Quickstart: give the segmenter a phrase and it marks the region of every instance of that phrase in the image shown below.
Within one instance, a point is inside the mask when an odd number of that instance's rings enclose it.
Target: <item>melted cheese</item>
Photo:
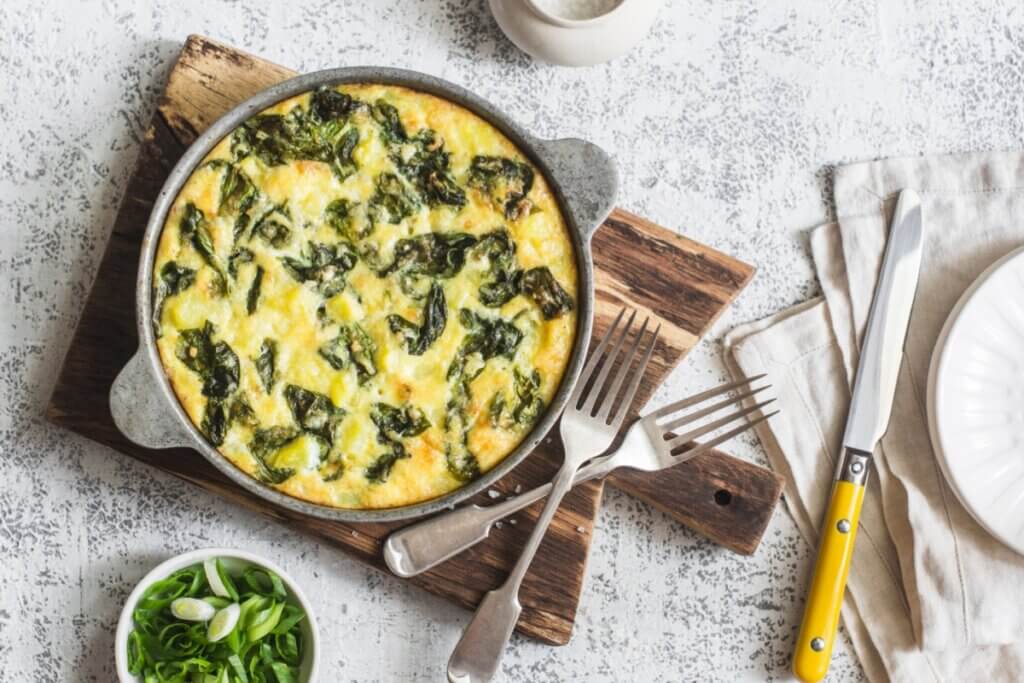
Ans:
[[[239,394],[251,405],[259,428],[296,426],[282,391],[289,383],[324,395],[346,412],[329,446],[305,433],[266,458],[265,465],[295,472],[275,487],[290,495],[319,504],[345,508],[381,508],[402,506],[441,496],[464,484],[449,471],[445,454],[450,436],[445,430],[445,416],[453,387],[446,374],[466,335],[457,311],[464,307],[490,318],[514,319],[524,335],[512,359],[492,358],[470,384],[467,443],[484,472],[501,462],[524,438],[533,425],[493,426],[487,409],[496,394],[514,395],[514,368],[541,373],[540,397],[548,404],[556,391],[574,345],[575,312],[546,321],[530,299],[518,295],[498,309],[482,306],[478,292],[488,267],[471,258],[456,276],[441,280],[448,308],[448,321],[440,337],[420,356],[411,355],[386,320],[393,313],[419,323],[422,305],[402,291],[395,276],[380,277],[362,258],[346,276],[345,290],[326,300],[310,283],[298,283],[281,264],[282,257],[300,258],[305,242],[336,243],[340,236],[324,220],[325,207],[338,198],[365,205],[374,193],[379,173],[398,173],[375,120],[364,107],[351,114],[348,124],[359,129],[359,141],[352,156],[359,170],[340,182],[326,163],[296,160],[270,167],[252,155],[237,163],[262,195],[249,215],[258,216],[277,203],[287,207],[293,234],[280,248],[251,237],[244,245],[253,252],[253,262],[240,264],[224,295],[217,295],[217,274],[180,233],[179,225],[189,202],[203,212],[218,260],[224,265],[235,247],[235,211],[220,210],[221,170],[205,163],[191,175],[171,208],[157,249],[154,287],[160,287],[159,270],[170,261],[197,271],[195,284],[166,300],[160,318],[159,352],[174,390],[193,423],[201,426],[207,405],[200,378],[175,356],[182,331],[213,323],[215,340],[227,343],[240,360]],[[476,237],[504,227],[516,243],[518,267],[546,266],[575,302],[577,285],[573,247],[555,198],[539,170],[527,199],[534,209],[511,221],[489,197],[465,184],[474,156],[495,154],[529,164],[525,156],[493,126],[452,102],[400,87],[377,85],[346,85],[337,89],[368,104],[383,100],[395,106],[410,137],[423,128],[434,129],[450,156],[450,174],[465,191],[467,203],[461,208],[422,206],[398,224],[379,222],[361,246],[372,246],[387,264],[399,239],[430,232],[466,232]],[[368,480],[366,469],[388,450],[369,415],[377,402],[419,408],[431,425],[424,432],[401,440],[408,457],[397,461],[384,481]],[[376,345],[376,375],[361,384],[355,366],[334,369],[317,350],[337,336],[340,323],[361,325]],[[242,471],[257,477],[261,466],[249,448],[256,426],[232,422],[218,450]],[[266,338],[277,341],[277,381],[268,395],[254,363]],[[258,266],[264,270],[259,303],[252,315],[247,312],[247,293]],[[308,107],[309,93],[279,103],[263,113],[286,114],[296,107]],[[230,135],[213,149],[206,160],[232,160]],[[334,466],[341,476],[324,476],[326,466]]]

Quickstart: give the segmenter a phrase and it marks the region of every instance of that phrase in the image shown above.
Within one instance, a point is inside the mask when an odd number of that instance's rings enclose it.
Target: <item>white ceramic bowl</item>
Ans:
[[[1016,250],[998,261],[978,277],[951,311],[932,356],[927,397],[929,425],[934,452],[949,484],[966,509],[987,531],[1017,552],[1024,554],[1024,343],[1024,249]]]
[[[220,558],[228,570],[235,571],[253,565],[267,569],[277,574],[284,584],[290,600],[304,611],[306,617],[302,622],[303,634],[306,645],[303,660],[300,666],[300,683],[315,683],[318,678],[319,645],[316,619],[311,604],[298,586],[287,573],[274,563],[248,552],[223,548],[211,548],[192,551],[170,558],[153,569],[139,582],[126,601],[120,617],[115,636],[115,660],[119,683],[139,683],[141,679],[129,673],[127,661],[127,639],[134,627],[132,613],[143,593],[150,585],[181,569],[201,563],[210,558]]]
[[[533,0],[490,0],[490,8],[499,26],[508,38],[523,51],[540,60],[564,66],[587,66],[605,62],[622,55],[636,45],[648,32],[661,5],[661,0],[623,0],[609,12],[591,19],[573,20],[551,14]]]

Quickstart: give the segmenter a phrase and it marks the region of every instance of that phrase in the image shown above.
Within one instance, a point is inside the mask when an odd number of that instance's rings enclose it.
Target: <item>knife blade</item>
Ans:
[[[879,279],[869,315],[852,393],[850,407],[843,442],[845,447],[871,453],[888,426],[900,367],[905,337],[919,277],[923,236],[920,199],[914,190],[902,190],[898,201]]]
[[[920,198],[913,190],[905,189],[900,194],[894,214],[880,272],[868,318],[858,366],[855,376],[841,454],[828,508],[821,528],[818,553],[793,658],[793,672],[802,682],[811,683],[822,680],[828,671],[855,540],[859,517],[875,447],[888,428],[911,313],[920,272],[923,238],[923,225]]]

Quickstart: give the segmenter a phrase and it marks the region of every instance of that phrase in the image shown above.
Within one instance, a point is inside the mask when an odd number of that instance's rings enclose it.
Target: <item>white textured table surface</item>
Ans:
[[[816,293],[802,231],[830,215],[829,166],[879,156],[1019,147],[1024,143],[1024,10],[1019,0],[995,2],[672,0],[643,45],[610,65],[575,71],[534,63],[503,38],[481,0],[285,3],[100,1],[56,3],[10,0],[0,4],[0,461],[0,676],[9,681],[113,681],[112,633],[121,604],[137,578],[169,554],[208,545],[234,546],[271,556],[291,570],[320,605],[325,681],[436,681],[469,614],[301,536],[44,422],[41,414],[91,282],[156,98],[184,37],[193,31],[210,35],[300,70],[366,63],[419,69],[462,84],[493,101],[544,137],[579,135],[617,154],[624,180],[620,205],[758,265],[759,275],[724,320],[656,396],[658,402],[724,378],[717,338],[734,323],[759,318]],[[622,494],[609,490],[603,506],[574,640],[559,650],[517,638],[504,662],[504,681],[784,680],[811,554],[781,508],[755,557],[745,559],[718,548]],[[830,680],[858,681],[863,675],[845,647],[840,647]],[[755,442],[735,442],[733,453],[764,462]]]

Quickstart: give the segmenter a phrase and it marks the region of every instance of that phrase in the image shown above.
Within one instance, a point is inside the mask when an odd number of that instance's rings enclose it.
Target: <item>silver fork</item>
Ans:
[[[746,422],[699,444],[692,442],[773,403],[774,398],[736,411],[678,435],[672,431],[712,415],[718,411],[735,406],[769,388],[768,384],[754,388],[749,385],[765,376],[759,376],[723,385],[681,400],[649,413],[633,423],[619,448],[605,455],[592,459],[576,473],[574,485],[605,476],[619,468],[652,472],[676,466],[721,444],[776,414],[771,413]],[[406,578],[422,573],[487,538],[494,524],[548,495],[553,484],[546,483],[518,496],[487,507],[470,505],[403,528],[391,534],[385,542],[383,551],[386,562],[393,573]],[[702,404],[733,390],[746,390],[734,398],[726,398],[706,406]],[[698,410],[676,417],[679,412],[700,405]]]
[[[545,505],[520,557],[503,585],[485,595],[450,658],[447,672],[450,683],[480,683],[493,679],[522,609],[518,594],[522,581],[562,499],[573,483],[580,466],[606,449],[612,442],[629,408],[654,349],[660,325],[650,335],[636,368],[633,364],[651,318],[647,317],[613,377],[609,377],[636,316],[635,309],[623,328],[615,334],[627,309],[623,308],[587,362],[563,413],[560,430],[565,452],[563,463],[555,476]],[[613,349],[606,355],[605,350],[614,338]],[[619,399],[627,375],[630,379]]]

